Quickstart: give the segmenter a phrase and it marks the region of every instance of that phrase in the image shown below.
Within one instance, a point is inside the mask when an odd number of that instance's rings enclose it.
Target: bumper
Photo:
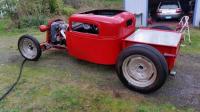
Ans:
[[[165,20],[170,19],[177,19],[181,18],[182,14],[178,14],[170,15],[166,15],[158,14],[157,17],[159,19],[167,19]]]

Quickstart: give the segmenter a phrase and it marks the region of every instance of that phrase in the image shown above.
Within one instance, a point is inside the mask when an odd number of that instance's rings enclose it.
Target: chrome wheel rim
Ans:
[[[34,59],[37,55],[37,50],[36,46],[32,40],[27,38],[23,38],[20,42],[19,44],[19,48],[23,56],[28,59]]]
[[[135,86],[140,87],[146,87],[152,85],[155,81],[157,76],[157,72],[156,68],[154,64],[151,60],[144,56],[140,55],[132,55],[125,59],[122,66],[122,69],[124,76],[129,83]]]

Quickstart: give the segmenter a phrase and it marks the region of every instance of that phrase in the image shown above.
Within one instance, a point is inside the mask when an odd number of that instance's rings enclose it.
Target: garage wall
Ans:
[[[196,0],[195,9],[195,10],[194,14],[195,12],[194,17],[193,25],[196,27],[200,27],[199,25],[200,21],[200,0]]]
[[[137,23],[137,27],[142,26],[147,26],[148,10],[148,0],[124,0],[124,6],[125,10],[126,10],[133,13],[137,15],[136,20],[137,18],[136,25]]]

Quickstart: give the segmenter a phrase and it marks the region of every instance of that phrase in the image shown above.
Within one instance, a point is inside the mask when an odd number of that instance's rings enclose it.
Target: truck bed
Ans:
[[[170,71],[172,70],[175,64],[177,55],[179,54],[179,51],[181,43],[182,35],[181,33],[177,33],[172,31],[168,31],[153,29],[145,28],[141,28],[143,29],[138,29],[136,32],[129,36],[125,39],[124,38],[123,48],[128,48],[126,47],[132,46],[135,44],[146,44],[151,46],[155,48],[165,57],[168,64],[168,67]]]
[[[177,47],[179,44],[181,40],[182,35],[183,34],[174,32],[161,30],[151,29],[138,29],[137,31],[125,39],[127,41],[131,41],[141,43],[143,43],[157,45],[166,46]]]

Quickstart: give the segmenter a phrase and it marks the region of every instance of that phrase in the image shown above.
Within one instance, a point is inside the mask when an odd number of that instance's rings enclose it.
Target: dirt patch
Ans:
[[[195,55],[183,54],[185,55],[180,55],[177,60],[176,68],[174,69],[178,72],[177,73],[175,77],[169,76],[165,84],[161,89],[156,92],[151,94],[145,95],[144,96],[147,100],[152,99],[160,104],[165,103],[171,103],[179,107],[183,108],[187,107],[194,108],[198,111],[200,111],[200,80],[200,57],[199,55]],[[121,86],[121,84],[120,83],[112,82],[112,84],[106,84],[108,85],[112,88],[109,89],[114,89],[114,91],[118,91],[120,93],[126,93],[121,95],[123,96],[121,97],[129,95],[129,97],[133,96],[142,97],[143,95],[136,93],[132,91],[128,91],[125,87]],[[116,79],[110,79],[113,80],[118,80]]]
[[[65,51],[51,50],[53,51],[48,51],[44,53],[40,60],[37,62],[32,63],[32,62],[28,63],[27,66],[32,66],[49,67],[57,69],[61,69],[71,74],[72,76],[72,80],[81,84],[86,82],[100,90],[113,92],[113,96],[116,97],[128,99],[135,98],[146,100],[152,100],[159,103],[171,103],[179,107],[189,107],[197,109],[197,111],[200,111],[200,80],[200,55],[191,55],[187,54],[181,55],[178,58],[176,66],[177,75],[174,77],[169,76],[169,77],[165,84],[161,89],[154,93],[147,95],[140,94],[136,92],[128,90],[126,87],[124,87],[117,77],[114,66],[108,66],[98,65],[79,60],[69,56]],[[13,63],[20,63],[23,59],[16,51],[4,53],[6,52],[1,51],[0,60],[0,64]]]
[[[80,67],[80,69],[73,72],[72,70],[72,74],[82,73],[80,72],[84,71],[88,71],[90,72],[86,72],[86,75],[91,78],[97,80],[96,83],[97,87],[100,89],[108,91],[113,91],[113,95],[117,97],[127,98],[136,97],[148,100],[152,100],[159,103],[171,103],[179,107],[183,108],[187,107],[194,108],[198,111],[200,111],[200,106],[199,108],[200,102],[200,56],[196,55],[184,54],[185,55],[180,55],[177,60],[176,68],[174,69],[178,72],[177,73],[175,77],[171,76],[169,76],[166,82],[162,88],[156,92],[151,94],[145,95],[140,94],[133,91],[128,90],[127,88],[122,85],[117,76],[114,67],[105,66],[92,64],[82,61],[78,60],[80,61],[75,60],[71,63],[75,63],[77,64],[75,65]],[[90,74],[88,73],[94,74],[92,78]],[[85,74],[81,74],[82,76]]]
[[[165,85],[157,92],[151,95],[151,96],[155,98],[159,98],[163,100],[163,101],[167,101],[172,103],[178,106],[185,107],[193,107],[197,109],[198,110],[200,110],[200,106],[199,108],[200,102],[200,60],[200,56],[196,55],[191,55],[187,54],[189,55],[180,55],[177,61],[176,69],[177,73],[178,74],[174,77],[169,77]]]
[[[180,55],[177,60],[176,68],[174,69],[178,72],[177,73],[175,77],[169,76],[165,84],[161,89],[154,93],[147,95],[143,95],[129,90],[125,87],[122,84],[119,80],[116,74],[114,66],[105,66],[93,64],[87,62],[74,59],[70,57],[67,57],[68,63],[73,68],[70,68],[70,72],[75,75],[79,74],[79,75],[84,77],[88,77],[89,80],[94,79],[95,83],[99,90],[100,89],[108,91],[112,91],[114,96],[118,97],[127,98],[135,97],[150,100],[154,100],[154,101],[162,104],[163,103],[171,103],[179,107],[189,107],[194,108],[200,111],[200,106],[199,108],[200,102],[200,56],[196,55],[184,54],[185,55]],[[65,65],[60,65],[63,66],[67,66]]]

